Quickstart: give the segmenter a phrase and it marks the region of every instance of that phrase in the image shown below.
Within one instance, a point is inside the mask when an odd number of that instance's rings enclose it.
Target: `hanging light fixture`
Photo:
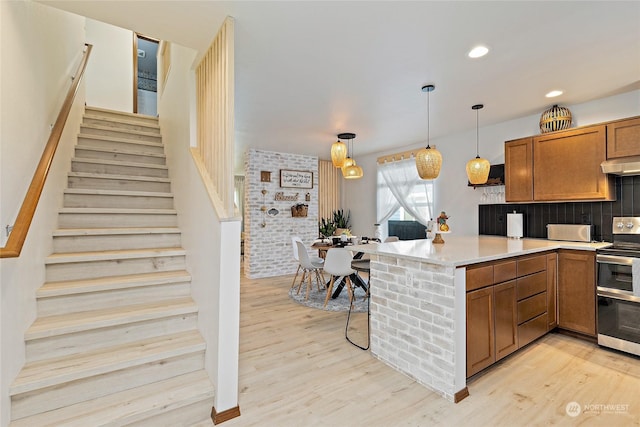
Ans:
[[[344,143],[339,140],[342,139],[347,139],[343,137],[348,134],[338,134],[338,140],[332,145],[331,150],[331,157],[334,167],[339,168],[343,167],[345,161],[347,157],[347,147]]]
[[[488,160],[480,157],[479,154],[479,132],[478,117],[479,113],[478,110],[483,108],[483,104],[478,104],[471,107],[476,111],[476,157],[467,163],[466,168],[468,179],[471,184],[478,185],[486,183],[488,179],[490,168],[490,164]]]
[[[427,93],[427,144],[426,148],[419,150],[415,157],[417,171],[421,179],[434,179],[438,177],[442,163],[442,156],[440,152],[434,148],[431,148],[429,144],[430,135],[429,120],[430,116],[429,105],[429,93],[435,89],[435,85],[426,85],[422,87],[422,91]]]
[[[341,169],[344,179],[357,179],[363,177],[363,171],[361,167],[357,165],[355,160],[353,158],[353,147],[352,142],[356,135],[353,133],[345,133],[338,135],[343,139],[349,140],[351,151],[350,155],[348,154]]]

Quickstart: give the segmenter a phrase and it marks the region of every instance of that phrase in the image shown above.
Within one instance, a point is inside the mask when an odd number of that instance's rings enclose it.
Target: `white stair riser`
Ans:
[[[157,143],[161,143],[161,136],[147,133],[134,133],[126,130],[122,130],[115,128],[111,129],[103,128],[97,128],[81,125],[80,130],[82,134],[121,138],[138,141],[144,141]]]
[[[213,406],[213,397],[211,397],[184,407],[183,407],[136,422],[126,425],[130,427],[160,427],[191,426],[210,418],[211,410]]]
[[[111,213],[107,214],[83,213],[59,213],[59,228],[94,228],[117,227],[173,227],[177,226],[177,214],[123,214]]]
[[[150,303],[158,301],[164,301],[173,298],[185,297],[190,295],[190,290],[189,283],[176,283],[172,284],[140,287],[97,292],[91,292],[61,296],[41,298],[37,299],[38,316],[46,316],[77,312],[94,310],[119,306],[135,304]]]
[[[122,119],[125,121],[117,121],[119,118],[111,118],[103,117],[103,118],[92,116],[85,116],[83,119],[83,124],[114,127],[119,129],[139,131],[150,133],[160,133],[160,130],[157,124],[149,123],[150,124],[140,123],[135,123],[124,118]]]
[[[54,264],[49,264],[45,266],[45,271],[46,281],[78,280],[83,279],[114,276],[162,271],[184,270],[185,266],[185,256],[159,256],[154,257],[114,260],[95,261]]]
[[[95,137],[86,137],[82,135],[79,135],[77,145],[96,148],[109,149],[128,151],[133,151],[154,154],[164,154],[164,149],[163,145],[156,143],[142,143],[135,141],[117,141],[107,138]]]
[[[145,364],[69,382],[12,396],[12,418],[17,419],[81,402],[169,378],[204,368],[204,351],[160,360]]]
[[[76,158],[102,159],[107,160],[113,160],[126,162],[149,163],[147,164],[165,165],[166,161],[165,157],[144,155],[145,154],[119,152],[85,149],[79,146],[76,146],[75,153]]]
[[[53,239],[53,247],[54,253],[64,253],[88,251],[113,250],[140,249],[158,248],[177,247],[181,247],[181,237],[180,233],[139,233],[135,234],[93,235],[75,236],[55,236]]]
[[[98,109],[91,107],[87,107],[84,112],[93,116],[98,116],[112,119],[128,121],[129,122],[137,122],[142,124],[146,124],[157,125],[159,121],[157,117],[140,115],[135,115],[128,113],[124,113],[116,111],[109,111]]]
[[[158,197],[118,195],[90,194],[67,194],[64,195],[64,207],[77,208],[115,208],[138,209],[146,208],[149,209],[173,209],[173,197],[156,196]]]
[[[191,331],[197,328],[197,313],[189,313],[184,315],[165,317],[146,321],[108,327],[109,328],[96,329],[50,337],[31,340],[26,341],[26,357],[28,362],[69,355],[82,351],[89,351],[121,344],[132,343],[136,341],[172,333]]]
[[[140,180],[132,179],[116,179],[104,177],[84,177],[70,176],[68,179],[68,188],[95,189],[112,190],[135,191],[160,192],[171,192],[171,186],[169,182]]]
[[[72,172],[82,172],[102,174],[130,175],[133,176],[145,176],[160,177],[164,178],[168,177],[168,172],[166,168],[156,168],[134,165],[124,165],[89,162],[84,162],[81,160],[72,160]]]

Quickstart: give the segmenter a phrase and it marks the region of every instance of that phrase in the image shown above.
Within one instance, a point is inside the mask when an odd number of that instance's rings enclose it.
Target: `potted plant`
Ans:
[[[346,215],[345,215],[343,210],[337,210],[333,212],[333,222],[336,228],[334,232],[335,235],[350,234],[350,212],[348,211]]]

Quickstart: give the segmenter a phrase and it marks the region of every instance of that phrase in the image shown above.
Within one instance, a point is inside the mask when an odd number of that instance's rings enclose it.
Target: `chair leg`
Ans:
[[[298,275],[301,268],[300,264],[299,266],[298,264],[298,268],[294,277],[291,287],[292,289],[295,285],[295,283]]]
[[[327,307],[326,306],[330,297],[332,293],[335,280],[335,276],[331,276],[330,282],[328,288],[327,287],[327,292],[325,300],[324,305],[323,307]]]
[[[311,271],[308,271],[307,274],[307,289],[306,293],[305,300],[308,300],[309,294],[312,288],[312,284]]]
[[[324,281],[321,278],[320,270],[318,269],[315,270],[316,282],[317,288],[320,293],[322,291],[321,284],[324,285]]]
[[[307,272],[304,268],[302,271],[303,271],[301,278],[301,279],[298,285],[297,292],[295,293],[299,294],[301,289],[301,287],[305,280]]]
[[[354,295],[352,285],[351,278],[350,280],[349,276],[346,276],[345,279],[345,285],[347,289],[349,296],[350,306],[354,305],[353,304]]]

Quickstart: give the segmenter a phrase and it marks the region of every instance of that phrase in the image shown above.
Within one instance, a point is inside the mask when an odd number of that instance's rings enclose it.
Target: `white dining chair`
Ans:
[[[318,290],[321,290],[321,283],[325,284],[321,273],[324,263],[317,262],[313,262],[307,252],[306,248],[302,242],[296,241],[298,255],[300,268],[303,270],[303,275],[297,290],[298,295],[302,285],[306,278],[307,284],[307,289],[305,299],[308,299],[312,286],[312,273],[315,277],[316,283]]]
[[[353,259],[351,252],[343,248],[332,248],[327,251],[324,267],[324,271],[331,275],[331,279],[328,287],[324,305],[325,308],[332,293],[334,284],[337,280],[339,282],[344,278],[349,296],[350,304],[353,304],[353,285],[351,281],[350,276],[355,273],[355,269],[351,268],[351,263]]]
[[[298,267],[292,283],[291,288],[295,287],[297,277],[302,267],[300,264],[300,261],[298,251],[298,247],[297,242],[303,243],[301,238],[297,236],[292,236],[291,239],[292,244],[293,256],[296,262],[298,262]],[[313,263],[318,264],[324,264],[324,259],[320,257],[316,256],[309,256],[309,260]],[[303,271],[303,275],[301,279],[301,283],[303,282],[305,277]]]

